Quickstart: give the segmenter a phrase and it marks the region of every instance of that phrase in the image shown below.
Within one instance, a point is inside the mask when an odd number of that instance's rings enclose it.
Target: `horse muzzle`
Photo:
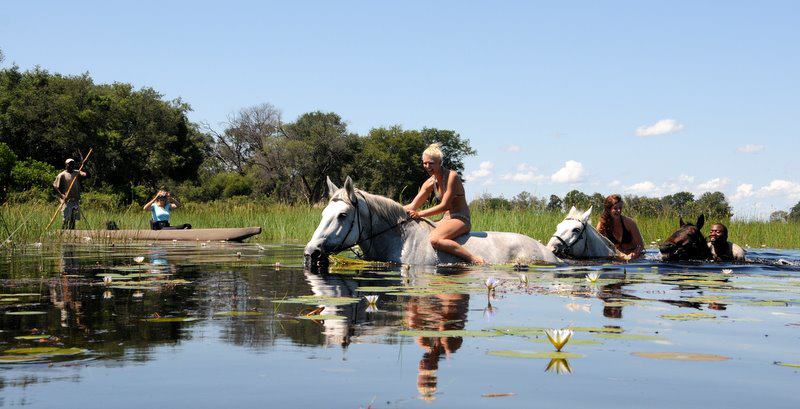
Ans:
[[[327,253],[323,250],[321,242],[309,242],[306,246],[304,250],[304,265],[307,267],[317,267],[327,265],[328,260]]]

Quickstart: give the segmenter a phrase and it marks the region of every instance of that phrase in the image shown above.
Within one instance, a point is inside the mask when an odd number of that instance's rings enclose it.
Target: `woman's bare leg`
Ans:
[[[431,244],[435,249],[458,257],[466,261],[473,263],[481,264],[486,263],[484,259],[474,255],[467,250],[452,239],[470,231],[470,226],[460,219],[445,219],[437,223],[436,229],[431,231],[429,238]]]

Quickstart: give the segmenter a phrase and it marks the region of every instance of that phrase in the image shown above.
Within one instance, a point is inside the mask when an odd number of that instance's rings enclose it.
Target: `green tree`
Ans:
[[[339,115],[331,112],[325,113],[318,111],[301,115],[296,121],[285,126],[283,136],[264,148],[267,154],[277,154],[281,161],[274,164],[279,167],[278,172],[284,174],[298,188],[306,202],[315,203],[327,196],[326,177],[330,176],[334,180],[343,180],[342,169],[352,162],[359,149],[359,137],[348,132],[346,124]]]
[[[699,197],[693,205],[696,214],[702,213],[705,214],[707,218],[724,219],[729,219],[732,215],[730,206],[725,196],[722,192],[706,192]]]
[[[604,204],[605,198],[602,194],[598,193],[594,193],[589,199],[589,204],[593,209],[593,214],[599,214],[603,212],[604,208]]]
[[[29,158],[61,168],[66,157],[78,159],[92,147],[94,152],[87,166],[93,178],[87,180],[87,184],[125,191],[140,183],[154,188],[165,178],[181,181],[195,178],[209,147],[209,138],[185,117],[191,107],[179,100],[165,101],[162,95],[150,88],[134,90],[130,84],[119,83],[96,85],[88,75],[68,76],[53,74],[38,68],[23,73],[16,67],[0,70],[0,142],[5,142],[20,158]]]
[[[559,212],[563,211],[563,202],[561,198],[559,196],[555,195],[550,195],[548,202],[546,206],[546,210],[552,212]]]
[[[0,142],[0,204],[7,197],[7,193],[11,186],[11,173],[17,161],[17,155],[4,143]]]
[[[692,206],[694,203],[694,195],[689,192],[682,191],[671,195],[663,196],[662,201],[664,204],[665,210],[673,212],[678,215],[687,214],[692,211]]]
[[[53,181],[58,173],[56,168],[46,163],[31,159],[16,162],[16,163],[11,173],[12,185],[13,190],[19,191],[23,191],[35,188],[50,192]]]
[[[355,164],[348,169],[356,179],[358,185],[371,192],[385,195],[403,202],[411,200],[416,194],[420,186],[428,177],[421,165],[421,154],[428,145],[435,142],[440,143],[443,154],[443,166],[460,174],[464,168],[463,161],[466,156],[475,155],[475,150],[469,146],[469,142],[453,131],[430,128],[425,128],[421,131],[411,130],[404,130],[399,126],[372,128],[367,136],[362,139],[362,147]]]
[[[664,213],[662,199],[630,195],[624,197],[624,201],[630,214],[651,217],[661,215]]]
[[[800,221],[800,201],[791,208],[788,218],[790,221]]]
[[[584,211],[588,209],[589,205],[589,196],[577,190],[572,190],[566,194],[563,201],[564,207],[567,210],[574,206],[580,210]]]

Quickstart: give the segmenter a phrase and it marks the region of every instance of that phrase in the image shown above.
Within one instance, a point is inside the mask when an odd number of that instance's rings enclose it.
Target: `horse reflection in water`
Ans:
[[[351,317],[355,317],[355,309],[358,304],[352,305],[339,306],[325,305],[318,305],[324,308],[321,314],[346,316],[348,319],[327,319],[322,321],[324,342],[324,346],[338,345],[346,348],[350,343],[352,334]],[[315,296],[332,297],[359,297],[355,290],[358,286],[354,280],[346,280],[340,276],[332,275],[319,275],[306,270],[304,273],[305,279]]]
[[[446,330],[461,330],[465,327],[469,301],[469,295],[463,294],[441,294],[436,296],[418,297],[411,298],[406,305],[405,324],[412,329],[441,331]],[[425,351],[419,365],[417,381],[417,387],[422,399],[432,401],[437,390],[439,361],[443,355],[448,356],[458,350],[462,345],[463,337],[416,337],[416,343]]]

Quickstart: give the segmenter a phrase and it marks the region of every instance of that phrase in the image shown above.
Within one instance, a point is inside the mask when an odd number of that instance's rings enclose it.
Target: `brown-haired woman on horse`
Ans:
[[[622,210],[624,203],[619,194],[613,194],[605,198],[604,203],[604,209],[596,228],[600,233],[611,241],[619,252],[622,253],[622,258],[629,260],[638,258],[642,256],[644,251],[644,244],[642,236],[635,221],[628,217],[622,215]]]

